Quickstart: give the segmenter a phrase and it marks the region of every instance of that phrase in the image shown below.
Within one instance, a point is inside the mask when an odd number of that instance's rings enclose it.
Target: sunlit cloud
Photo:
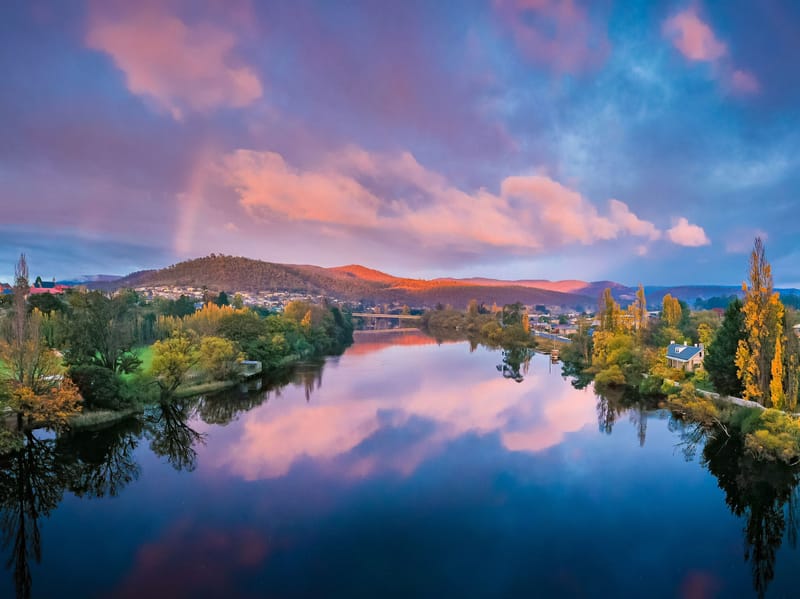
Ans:
[[[674,226],[667,231],[667,236],[674,244],[690,247],[697,247],[706,245],[710,245],[711,241],[707,236],[703,228],[697,225],[690,224],[687,218],[680,216]]]
[[[189,23],[168,12],[165,4],[153,3],[129,3],[119,7],[119,11],[107,10],[107,4],[94,4],[85,40],[88,47],[108,54],[116,65],[125,75],[126,85],[130,92],[145,98],[180,121],[186,111],[205,112],[224,107],[245,107],[261,97],[263,90],[258,74],[235,55],[236,37],[233,33],[212,22]]]
[[[425,246],[455,249],[470,248],[501,249],[513,252],[546,252],[557,247],[576,244],[587,245],[628,236],[654,241],[663,237],[656,224],[638,217],[622,200],[610,199],[604,212],[579,192],[545,175],[508,176],[500,182],[499,193],[486,189],[464,190],[451,183],[445,176],[423,166],[408,152],[392,154],[372,153],[356,147],[348,147],[325,158],[314,168],[301,169],[291,166],[279,153],[237,150],[208,167],[209,176],[230,186],[238,196],[240,206],[251,216],[266,222],[307,222],[356,232],[362,230],[400,234],[416,239]]]

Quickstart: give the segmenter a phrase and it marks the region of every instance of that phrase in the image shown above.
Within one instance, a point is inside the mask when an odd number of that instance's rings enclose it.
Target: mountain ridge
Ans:
[[[624,304],[633,301],[637,288],[606,280],[597,281],[528,279],[506,280],[485,277],[417,279],[397,276],[358,264],[330,267],[310,265],[274,263],[255,259],[212,254],[208,256],[180,262],[164,268],[138,271],[117,279],[89,282],[90,287],[110,290],[128,287],[165,286],[207,287],[214,291],[282,291],[325,295],[343,301],[374,303],[400,302],[415,306],[431,306],[439,303],[462,307],[473,299],[487,304],[496,303],[500,305],[519,301],[529,305],[540,304],[569,307],[594,306],[605,288],[611,288],[615,299]],[[659,304],[667,293],[691,303],[696,299],[717,296],[742,295],[741,287],[733,285],[676,285],[672,286],[644,286],[650,306]],[[797,289],[781,289],[781,293],[800,294]]]

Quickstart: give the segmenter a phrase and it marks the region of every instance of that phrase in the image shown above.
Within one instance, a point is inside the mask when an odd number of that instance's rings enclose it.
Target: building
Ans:
[[[669,367],[674,368],[682,369],[686,371],[693,371],[702,365],[704,357],[704,348],[703,344],[689,345],[678,344],[673,341],[671,341],[667,349],[667,363]]]

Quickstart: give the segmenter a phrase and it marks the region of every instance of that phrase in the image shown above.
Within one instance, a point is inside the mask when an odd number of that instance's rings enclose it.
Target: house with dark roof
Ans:
[[[674,368],[682,369],[686,371],[693,371],[697,368],[702,365],[704,357],[704,348],[703,344],[688,345],[680,344],[671,341],[667,349],[667,363],[669,367]]]

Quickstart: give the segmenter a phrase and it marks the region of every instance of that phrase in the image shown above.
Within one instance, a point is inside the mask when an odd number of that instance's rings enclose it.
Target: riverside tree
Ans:
[[[742,382],[744,398],[764,405],[782,408],[785,401],[783,386],[782,348],[777,347],[785,343],[783,332],[784,308],[778,293],[773,291],[773,279],[770,264],[766,261],[765,247],[762,240],[759,236],[755,241],[750,260],[749,284],[743,283],[745,298],[743,304],[744,324],[746,332],[745,338],[739,341],[736,356],[737,374]]]
[[[18,428],[22,428],[26,422],[36,421],[58,428],[65,426],[69,418],[81,410],[81,398],[76,388],[68,381],[63,381],[63,371],[60,358],[45,342],[41,330],[43,315],[37,308],[28,313],[26,299],[29,289],[27,260],[23,253],[15,266],[15,284],[11,315],[3,324],[3,334],[0,340],[0,359],[7,364],[8,369],[2,380],[8,405],[16,412]]]
[[[741,396],[743,389],[742,383],[738,375],[738,370],[736,364],[736,358],[739,342],[744,340],[746,336],[742,303],[737,297],[728,305],[720,328],[707,348],[704,360],[704,366],[714,387],[719,393],[732,396]]]

